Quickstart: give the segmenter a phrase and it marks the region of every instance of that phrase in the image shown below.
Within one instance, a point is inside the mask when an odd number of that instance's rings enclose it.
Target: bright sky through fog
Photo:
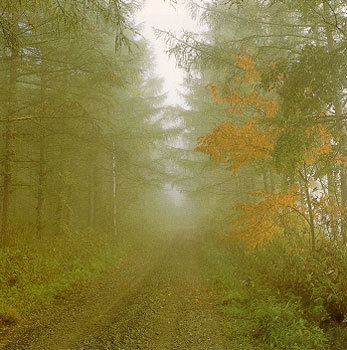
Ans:
[[[176,67],[175,57],[171,57],[165,52],[167,49],[163,40],[156,38],[153,29],[169,30],[179,35],[184,30],[196,32],[199,31],[199,25],[193,20],[184,4],[184,0],[177,0],[178,4],[171,5],[169,0],[147,0],[144,6],[137,18],[138,22],[142,23],[143,28],[141,32],[151,45],[151,49],[155,59],[153,63],[153,68],[156,75],[164,80],[164,84],[163,88],[167,95],[166,103],[170,105],[184,105],[184,100],[180,95],[179,90],[183,90],[182,86],[184,75],[184,71]],[[184,195],[170,184],[166,184],[165,190],[176,206],[180,206],[184,201]],[[168,172],[173,171],[168,164]],[[182,121],[177,118],[178,125]],[[182,147],[185,145],[182,142]]]
[[[154,67],[156,75],[164,79],[164,89],[168,94],[167,103],[172,105],[179,104],[183,104],[183,100],[179,95],[178,90],[183,81],[184,72],[176,67],[175,59],[172,56],[170,59],[165,51],[166,50],[165,43],[161,40],[156,39],[152,28],[167,30],[180,34],[182,30],[199,31],[199,27],[195,21],[191,18],[189,13],[182,1],[175,5],[171,5],[169,0],[147,0],[142,10],[138,16],[138,21],[143,23],[144,28],[142,32],[146,39],[150,42],[155,58]]]

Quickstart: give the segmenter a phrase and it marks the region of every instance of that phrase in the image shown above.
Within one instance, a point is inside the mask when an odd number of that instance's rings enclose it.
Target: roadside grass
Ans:
[[[231,349],[258,350],[315,350],[324,349],[345,350],[347,346],[347,326],[346,322],[347,288],[347,258],[344,252],[326,242],[322,242],[314,255],[303,243],[301,236],[289,239],[282,238],[261,249],[254,251],[248,251],[236,243],[222,244],[209,243],[206,249],[206,262],[209,267],[207,273],[216,288],[221,294],[221,307],[226,319],[226,331]]]
[[[85,284],[96,278],[103,273],[116,267],[125,255],[126,247],[117,245],[111,235],[88,232],[76,232],[68,231],[63,234],[48,237],[41,240],[34,239],[32,233],[22,231],[14,235],[10,246],[0,249],[0,326],[10,326],[28,317],[33,310],[51,303],[64,293],[71,289]]]

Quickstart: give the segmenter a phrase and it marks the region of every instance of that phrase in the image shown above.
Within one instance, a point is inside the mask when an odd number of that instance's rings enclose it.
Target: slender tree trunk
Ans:
[[[346,219],[347,199],[347,171],[345,167],[341,165],[340,172],[340,177],[341,199],[341,208],[342,206],[341,215],[341,233],[343,244],[346,245],[347,241],[347,223]],[[324,26],[325,24],[325,34],[326,32],[328,51],[333,52],[335,48],[335,42],[332,31],[331,24],[329,24],[329,19],[332,18],[331,10],[328,5],[327,1],[323,1],[324,16],[326,20]],[[341,121],[340,127],[342,132],[341,143],[341,148],[344,155],[347,155],[347,126],[345,121]],[[342,116],[343,110],[340,96],[336,96],[334,101],[335,113],[336,116]]]
[[[66,198],[65,207],[65,226],[70,229],[73,225],[73,219],[72,221],[73,216],[72,199],[72,185],[70,184],[67,186],[65,200]]]
[[[94,230],[95,228],[95,201],[94,203],[95,197],[95,193],[94,195],[95,187],[94,189],[95,181],[95,171],[93,167],[89,172],[88,187],[88,224],[90,228]]]
[[[308,177],[306,164],[304,164],[304,174],[303,178],[304,182],[304,190],[306,199],[306,203],[308,211],[309,218],[310,234],[311,249],[314,251],[316,247],[316,234],[315,229],[314,212],[308,185]]]
[[[58,196],[58,201],[55,214],[56,218],[55,220],[56,228],[58,234],[62,233],[62,229],[63,211],[63,203],[62,194],[61,192]]]
[[[43,134],[43,130],[39,136],[39,153],[38,168],[37,191],[37,196],[36,219],[36,226],[37,234],[38,238],[42,238],[43,224],[43,220],[44,196],[44,185],[46,173],[45,144],[45,137]],[[42,116],[45,116],[46,110],[45,106],[46,100],[46,80],[44,67],[44,63],[42,61],[41,78],[41,110]]]
[[[5,143],[3,167],[3,184],[2,207],[1,226],[2,244],[5,245],[8,239],[11,201],[11,196],[13,189],[13,167],[12,169],[14,154],[14,124],[12,120],[16,113],[17,105],[16,86],[18,71],[18,48],[11,48],[11,53],[9,58],[9,88],[8,105],[5,129]]]
[[[60,172],[57,183],[56,188],[57,192],[56,196],[57,204],[56,202],[55,217],[55,223],[56,229],[58,234],[61,234],[63,230],[63,218],[64,200],[63,202],[64,196],[64,181],[62,173],[63,173],[63,164],[62,160],[63,154],[62,146],[60,144],[60,149],[59,156],[57,164],[58,173]]]
[[[346,245],[347,243],[347,173],[346,168],[342,167],[341,168],[341,204],[342,208],[341,215],[341,232],[343,244]]]
[[[117,174],[116,153],[116,149],[115,144],[113,141],[112,150],[112,186],[113,184],[112,193],[112,217],[113,231],[116,236],[118,234],[118,230],[117,223],[118,225],[117,218]]]
[[[341,236],[343,244],[346,245],[347,241],[347,223],[346,219],[347,199],[347,172],[346,167],[342,165],[343,166],[339,166],[340,170],[340,186],[341,210],[340,214],[341,222]],[[341,147],[342,155],[347,156],[347,152],[346,148],[347,142],[347,134],[346,123],[342,120],[339,126],[340,126],[342,132],[341,141],[340,139]],[[334,102],[335,110],[335,115],[342,116],[343,112],[342,105],[340,99],[336,98]]]
[[[336,180],[334,171],[333,170],[328,173],[327,178],[328,186],[327,184],[329,199],[329,204],[332,209],[333,207],[338,200],[339,199],[335,197],[336,191]],[[329,220],[329,227],[331,235],[335,241],[338,239],[339,227],[338,219],[332,215],[330,215]]]
[[[43,136],[40,137],[39,152],[39,162],[37,191],[37,196],[36,219],[36,224],[37,234],[38,238],[42,238],[43,222],[44,195],[45,168],[45,144]]]
[[[12,187],[12,159],[13,145],[12,140],[13,134],[12,129],[11,122],[9,119],[6,124],[5,139],[5,155],[4,159],[3,182],[2,210],[2,220],[1,225],[2,241],[3,245],[6,244],[8,234],[9,224],[9,217],[11,197]]]

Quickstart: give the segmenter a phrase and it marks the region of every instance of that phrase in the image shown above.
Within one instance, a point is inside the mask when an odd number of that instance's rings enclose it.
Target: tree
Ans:
[[[288,3],[275,2],[270,5],[262,2],[244,2],[237,4],[225,4],[219,1],[211,4],[192,3],[194,14],[205,20],[210,29],[203,37],[186,32],[182,38],[176,38],[170,33],[164,33],[173,53],[190,74],[196,77],[191,89],[193,95],[204,84],[210,84],[214,101],[218,104],[219,116],[213,115],[218,126],[213,126],[214,132],[199,141],[198,150],[208,153],[217,160],[244,165],[248,163],[254,174],[263,173],[265,191],[287,191],[295,183],[300,184],[302,213],[310,226],[312,246],[318,229],[325,230],[327,235],[344,240],[344,225],[340,223],[345,213],[344,194],[344,147],[344,116],[341,110],[336,114],[335,107],[343,98],[344,54],[342,49],[345,40],[343,10],[339,1],[330,3],[322,2],[309,3],[297,1]],[[335,45],[334,54],[329,48],[329,41]],[[325,204],[325,214],[321,213],[323,204],[329,203],[330,211]],[[199,110],[207,119],[206,110]],[[259,183],[257,176],[253,182]],[[263,148],[265,139],[268,144]],[[338,215],[331,213],[338,211]]]
[[[138,167],[141,158],[147,157],[153,134],[148,120],[156,111],[159,92],[150,97],[143,93],[145,81],[149,79],[149,55],[146,42],[136,38],[131,16],[138,6],[136,2],[124,3],[114,0],[107,2],[96,0],[77,1],[5,1],[0,5],[3,15],[0,24],[3,69],[0,74],[5,82],[0,91],[3,102],[1,109],[0,127],[4,137],[0,148],[2,181],[1,194],[1,234],[4,245],[8,242],[15,224],[36,227],[37,237],[41,238],[50,231],[60,232],[70,228],[116,231],[116,201],[123,200],[125,195],[116,184],[124,181],[127,176],[126,169]],[[133,182],[140,181],[141,173],[135,171]]]

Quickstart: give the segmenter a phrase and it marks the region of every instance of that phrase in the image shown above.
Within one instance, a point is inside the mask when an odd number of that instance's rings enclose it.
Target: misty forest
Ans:
[[[347,0],[0,0],[0,348],[8,350],[95,350],[99,349],[130,350],[347,350]],[[166,60],[166,66],[159,71],[159,60]],[[171,13],[171,21],[166,18],[159,13]],[[158,19],[168,26],[157,26]]]

